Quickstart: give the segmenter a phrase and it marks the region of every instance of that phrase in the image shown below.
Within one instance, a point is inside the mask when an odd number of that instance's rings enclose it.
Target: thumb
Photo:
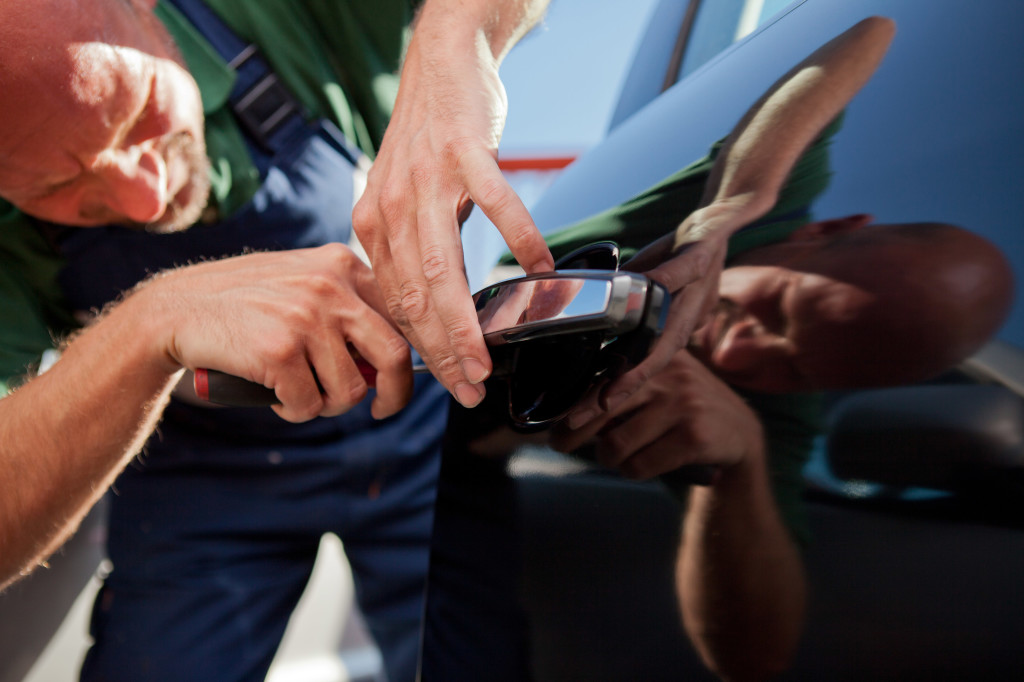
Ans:
[[[706,246],[700,243],[692,243],[683,246],[675,255],[646,272],[648,276],[665,286],[670,292],[674,293],[682,289],[687,285],[702,278],[708,273],[711,256]]]

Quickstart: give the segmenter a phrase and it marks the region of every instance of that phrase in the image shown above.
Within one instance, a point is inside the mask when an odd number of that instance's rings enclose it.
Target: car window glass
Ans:
[[[790,0],[716,0],[711,2],[700,2],[695,18],[692,30],[688,38],[677,80],[681,80],[735,42],[747,36],[790,3]]]

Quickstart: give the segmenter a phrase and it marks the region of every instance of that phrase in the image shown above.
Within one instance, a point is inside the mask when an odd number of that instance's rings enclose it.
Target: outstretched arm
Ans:
[[[730,235],[768,213],[775,204],[783,184],[802,153],[866,83],[882,61],[895,32],[895,24],[887,18],[873,17],[863,20],[813,53],[778,81],[749,109],[728,137],[713,168],[699,207],[672,233],[655,242],[627,264],[628,270],[643,271],[664,284],[675,294],[664,334],[646,361],[608,387],[604,396],[629,395],[667,364],[677,349],[685,347],[694,328],[718,295],[718,277],[722,269]]]
[[[681,601],[684,626],[703,661],[724,680],[765,680],[785,671],[796,649],[803,627],[806,598],[806,585],[800,552],[781,520],[770,489],[763,445],[760,441],[738,465],[721,469],[715,484],[690,490],[676,570],[677,589]]]
[[[170,392],[185,368],[211,367],[273,388],[282,404],[274,408],[285,420],[299,421],[342,413],[363,399],[368,389],[348,350],[350,344],[378,370],[373,412],[378,418],[393,414],[411,398],[412,389],[411,361],[406,341],[391,325],[372,274],[347,247],[335,244],[310,250],[255,254],[177,269],[147,281],[68,343],[56,365],[0,400],[0,587],[31,569],[58,548],[153,431]]]
[[[462,404],[472,408],[484,397],[481,383],[491,371],[491,361],[474,313],[464,269],[459,228],[475,203],[500,230],[511,251],[528,273],[552,269],[553,259],[524,205],[504,178],[497,164],[497,152],[507,113],[506,93],[498,75],[499,64],[514,44],[542,15],[548,0],[427,0],[418,16],[402,72],[395,109],[363,194],[354,211],[354,228],[371,261],[392,316],[436,376]]]
[[[613,411],[574,430],[564,425],[557,426],[552,445],[568,453],[595,437],[599,462],[634,478],[651,478],[693,463],[714,466],[718,472],[712,485],[690,489],[676,574],[685,628],[708,667],[728,679],[762,679],[785,668],[797,645],[802,628],[806,588],[799,551],[779,515],[769,481],[762,425],[745,401],[685,350],[679,351],[664,370]]]

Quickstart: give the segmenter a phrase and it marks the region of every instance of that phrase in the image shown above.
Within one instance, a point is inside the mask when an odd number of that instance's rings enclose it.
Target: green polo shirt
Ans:
[[[408,38],[408,28],[417,2],[413,0],[347,0],[343,2],[280,0],[241,2],[234,0],[205,0],[240,38],[257,44],[271,67],[312,116],[330,118],[354,144],[372,157],[381,140],[397,90],[400,63]],[[0,199],[0,397],[13,387],[59,339],[75,327],[64,303],[56,278],[62,262],[30,220]],[[172,5],[160,1],[155,11],[171,34],[200,89],[206,122],[205,132],[212,177],[211,199],[223,214],[230,214],[248,201],[259,186],[259,178],[227,101],[236,75]]]

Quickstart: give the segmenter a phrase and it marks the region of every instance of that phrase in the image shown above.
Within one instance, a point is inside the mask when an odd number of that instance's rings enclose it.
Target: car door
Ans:
[[[812,208],[819,217],[870,212],[878,222],[942,221],[964,226],[998,245],[1017,274],[1017,295],[1006,323],[983,352],[928,386],[832,396],[832,435],[820,439],[805,475],[810,489],[805,499],[814,538],[804,554],[812,596],[804,639],[786,679],[1010,679],[1023,661],[1018,642],[1024,627],[1024,592],[1018,585],[1024,558],[1018,482],[1024,463],[1024,373],[1024,304],[1019,292],[1024,265],[1024,95],[1018,37],[1024,26],[1024,6],[1007,2],[962,3],[951,0],[806,0],[773,8],[756,29],[688,68],[682,66],[703,3],[664,3],[655,13],[647,48],[639,51],[608,138],[566,169],[531,210],[546,233],[615,206],[702,156],[776,79],[822,43],[870,15],[893,17],[897,34],[881,67],[849,106],[829,150],[832,178]],[[456,417],[442,467],[424,642],[424,679],[443,679],[445,670],[489,668],[488,679],[674,679],[707,675],[681,632],[671,579],[680,512],[656,485],[622,480],[535,446],[516,446],[474,457],[468,444],[488,429],[481,415]]]

